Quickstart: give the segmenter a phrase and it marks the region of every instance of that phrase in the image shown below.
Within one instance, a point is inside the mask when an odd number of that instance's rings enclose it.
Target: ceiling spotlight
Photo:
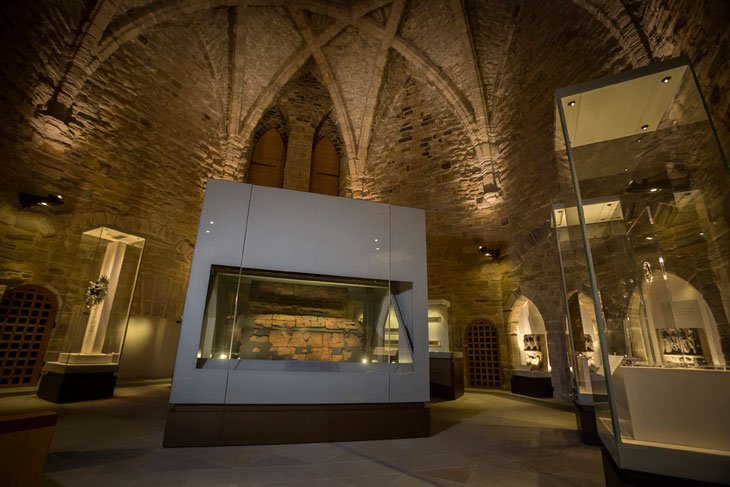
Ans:
[[[700,232],[699,234],[700,236],[704,236],[706,234],[704,232]]]
[[[653,240],[653,237],[646,237],[646,240]]]
[[[668,76],[666,77],[661,80],[663,84],[664,83],[668,83],[671,79],[671,76]]]
[[[205,232],[209,234],[210,232],[210,230],[206,230]]]
[[[649,125],[644,125],[642,126],[641,127],[642,130],[647,130],[649,127]]]
[[[650,191],[651,192],[653,193],[658,191],[658,188],[651,188]]]
[[[568,107],[569,106],[571,107],[576,105],[576,102],[574,101],[569,101],[568,103]]]
[[[39,204],[43,206],[48,206],[48,203],[44,201],[41,201]]]
[[[212,221],[211,219],[210,224],[213,225],[214,223],[213,219]]]
[[[380,241],[376,238],[374,240],[374,242],[378,243],[376,242]]]

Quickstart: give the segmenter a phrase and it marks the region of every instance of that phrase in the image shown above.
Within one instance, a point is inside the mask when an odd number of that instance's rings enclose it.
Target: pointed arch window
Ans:
[[[283,188],[284,167],[286,156],[286,149],[283,138],[275,128],[272,128],[267,131],[258,139],[252,153],[247,181],[249,183],[264,186]]]
[[[340,167],[338,152],[329,138],[325,137],[318,141],[314,148],[312,156],[312,165],[310,181],[310,192],[335,196],[339,195],[339,189]]]

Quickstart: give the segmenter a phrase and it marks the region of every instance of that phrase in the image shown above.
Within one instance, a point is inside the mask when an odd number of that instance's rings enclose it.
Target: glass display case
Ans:
[[[428,341],[425,212],[421,210],[352,199],[212,179],[207,182],[190,273],[173,378],[163,444],[167,446],[231,445],[356,440],[422,436],[428,434]]]
[[[429,352],[450,352],[450,324],[451,320],[450,316],[451,304],[449,300],[441,298],[430,298],[428,301],[428,317],[429,339]]]
[[[382,280],[325,276],[214,265],[211,269],[196,368],[214,367],[210,360],[294,360],[328,362],[396,363],[412,361],[413,343],[409,327],[400,325],[406,321],[400,306],[405,297],[403,293],[412,288],[412,283]]]
[[[82,234],[77,253],[77,268],[81,271],[68,279],[79,276],[64,301],[49,343],[38,393],[40,397],[57,402],[63,402],[112,396],[128,322],[130,310],[145,242],[144,238],[104,226],[87,231]]]
[[[552,218],[560,255],[577,393],[592,397],[599,437],[618,468],[704,481],[727,480],[730,463],[730,374],[725,363],[730,357],[730,253],[730,172],[687,58],[681,58],[556,91],[556,101],[576,200],[554,206]]]

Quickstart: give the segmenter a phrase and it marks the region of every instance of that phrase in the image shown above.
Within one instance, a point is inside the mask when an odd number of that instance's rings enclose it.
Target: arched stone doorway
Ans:
[[[34,386],[37,382],[43,365],[43,359],[55,318],[57,303],[55,295],[49,290],[41,286],[30,284],[7,290],[0,301],[0,387]]]
[[[485,320],[478,320],[471,323],[465,330],[465,346],[467,370],[467,383],[468,387],[501,388],[502,384],[502,373],[499,358],[499,343],[497,330],[492,324]]]
[[[519,370],[550,371],[550,365],[547,344],[547,332],[540,311],[532,301],[524,296],[520,296],[513,305],[509,320],[509,331],[512,367]]]

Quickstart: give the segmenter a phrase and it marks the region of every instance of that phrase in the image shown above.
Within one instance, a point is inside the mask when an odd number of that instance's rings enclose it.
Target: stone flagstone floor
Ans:
[[[290,445],[164,449],[161,444],[170,383],[151,384],[117,388],[114,399],[59,405],[44,401],[32,395],[0,398],[0,414],[37,410],[54,410],[60,415],[47,463],[43,486],[198,486],[305,487],[518,486],[603,486],[600,449],[582,444],[576,431],[574,414],[553,405],[501,392],[468,392],[458,400],[432,403],[432,437],[418,439]]]

